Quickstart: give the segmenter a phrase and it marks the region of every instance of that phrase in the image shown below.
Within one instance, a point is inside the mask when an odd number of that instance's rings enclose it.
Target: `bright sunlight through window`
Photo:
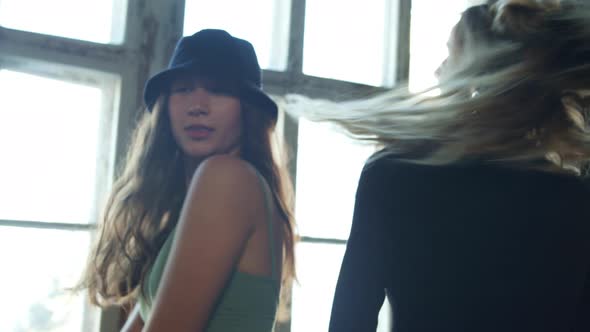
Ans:
[[[126,12],[127,0],[0,0],[0,25],[9,28],[56,36],[102,43],[111,43],[118,44],[123,41],[124,31],[124,23]]]

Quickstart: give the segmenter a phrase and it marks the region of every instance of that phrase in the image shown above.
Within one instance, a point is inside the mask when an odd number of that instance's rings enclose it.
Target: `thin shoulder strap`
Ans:
[[[266,181],[260,173],[256,171],[257,176],[264,194],[264,199],[266,214],[266,218],[268,225],[268,231],[271,261],[271,277],[276,280],[276,263],[275,256],[273,224],[272,215],[272,208],[271,210],[273,200],[270,192],[267,186]]]

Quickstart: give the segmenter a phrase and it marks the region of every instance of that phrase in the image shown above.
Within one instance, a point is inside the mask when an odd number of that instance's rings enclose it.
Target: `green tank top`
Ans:
[[[269,332],[273,331],[280,293],[280,281],[276,274],[271,207],[271,197],[260,174],[258,176],[265,195],[266,216],[269,229],[271,262],[272,273],[270,277],[252,275],[234,269],[229,281],[222,291],[219,301],[209,321],[206,332]],[[175,228],[168,237],[161,249],[147,277],[146,282],[142,285],[145,296],[141,294],[138,300],[141,316],[145,323],[150,315],[152,307],[171,248],[175,234]]]

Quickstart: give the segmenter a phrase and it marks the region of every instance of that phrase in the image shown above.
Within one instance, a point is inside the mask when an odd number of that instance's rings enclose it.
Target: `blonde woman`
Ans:
[[[144,94],[147,110],[138,125],[124,170],[115,184],[106,208],[97,243],[88,263],[82,288],[87,288],[92,302],[99,305],[121,304],[134,307],[123,331],[225,332],[236,331],[269,332],[273,329],[282,282],[293,275],[293,226],[287,172],[273,155],[271,140],[277,117],[277,106],[261,89],[261,71],[252,45],[221,30],[203,30],[179,41],[168,68],[147,81]]]
[[[383,145],[383,149],[369,160],[360,178],[352,227],[335,294],[329,331],[375,331],[379,310],[386,296],[393,309],[393,331],[503,332],[514,331],[590,331],[590,193],[582,182],[590,157],[589,96],[590,84],[590,4],[586,1],[506,0],[470,8],[464,12],[449,40],[449,56],[440,69],[439,95],[422,93],[412,94],[397,90],[370,99],[335,105],[316,104],[308,112],[309,118],[339,123],[354,137]]]

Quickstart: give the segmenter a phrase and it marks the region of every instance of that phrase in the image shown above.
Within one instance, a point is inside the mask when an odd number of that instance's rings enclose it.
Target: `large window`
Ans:
[[[1,0],[0,5],[0,76],[0,157],[0,263],[3,267],[0,277],[0,331],[92,332],[109,327],[109,323],[97,308],[91,307],[85,294],[76,294],[68,290],[79,282],[89,251],[99,213],[110,185],[114,168],[117,126],[128,122],[118,111],[122,105],[119,91],[126,70],[121,63],[126,60],[124,47],[113,46],[123,42],[126,1],[25,1]]]
[[[409,79],[411,89],[417,90],[429,87],[436,83],[434,72],[447,55],[446,43],[452,27],[457,21],[462,10],[478,1],[460,0],[435,2],[424,0],[413,0],[411,10],[411,23],[402,16],[409,14],[408,1],[378,1],[362,2],[350,1],[334,3],[330,1],[307,0],[305,27],[305,46],[303,54],[303,74],[386,87],[395,82]],[[300,283],[293,288],[291,331],[327,331],[334,290],[351,224],[357,182],[364,162],[376,149],[372,146],[351,141],[331,126],[300,120],[298,128],[296,185],[297,191],[296,215],[303,241],[299,244],[298,251]],[[395,324],[395,317],[391,317],[389,305],[386,300],[379,317],[379,331],[389,331],[391,324]],[[341,87],[329,79],[324,83],[341,92],[341,96],[319,95],[331,99],[343,98],[352,87]],[[404,56],[409,56],[409,76],[404,76],[404,60]],[[409,54],[391,52],[396,47],[409,47]],[[326,18],[335,7],[339,13],[326,24]],[[409,29],[409,37],[402,34]],[[352,90],[362,90],[360,85]],[[406,31],[403,24],[410,24]]]
[[[98,323],[97,309],[88,308],[86,296],[72,296],[67,289],[80,279],[80,267],[84,264],[87,257],[90,239],[90,232],[14,227],[3,227],[0,233],[0,249],[3,253],[0,257],[0,263],[4,267],[1,278],[0,289],[3,295],[0,301],[0,309],[3,313],[0,319],[0,330],[9,332],[30,331],[64,332],[95,331]]]
[[[106,170],[99,168],[101,130],[101,123],[103,96],[99,88],[37,76],[21,72],[0,69],[0,88],[5,96],[0,103],[0,153],[3,157],[2,170],[0,177],[2,188],[0,192],[0,217],[4,219],[87,224],[95,221],[95,206],[97,182],[104,179]]]
[[[385,0],[357,1],[327,0],[306,0],[303,66],[303,73],[310,75],[377,86],[393,84],[394,75],[395,55],[391,52],[395,49],[397,20],[397,1]]]
[[[2,160],[0,175],[0,253],[0,264],[6,267],[0,278],[0,309],[4,313],[0,318],[0,331],[94,331],[98,321],[97,310],[90,308],[84,295],[73,294],[67,290],[78,282],[90,247],[91,231],[97,219],[97,208],[103,200],[110,176],[109,140],[112,118],[111,92],[102,85],[83,82],[84,75],[92,75],[80,69],[78,78],[64,76],[58,80],[54,67],[53,72],[44,64],[0,58],[0,90],[4,92],[0,105],[0,153]],[[102,79],[105,84],[110,79],[105,75]]]
[[[431,87],[436,84],[437,80],[435,74],[436,70],[448,54],[447,43],[451,31],[453,27],[458,21],[463,10],[470,6],[485,2],[485,0],[462,0],[442,1],[420,0],[412,0],[411,18],[410,69],[409,81],[411,90],[418,91]]]
[[[79,279],[105,196],[125,153],[138,111],[142,107],[141,91],[146,78],[165,67],[177,39],[205,28],[222,28],[253,43],[263,70],[264,88],[286,107],[290,106],[282,97],[291,92],[311,98],[345,100],[390,87],[408,79],[415,90],[435,84],[433,72],[446,55],[446,41],[451,28],[465,7],[478,1],[380,0],[263,0],[257,1],[227,0],[108,0],[104,1],[78,0],[35,1],[31,0],[0,0],[0,155],[0,264],[5,267],[0,275],[0,331],[94,331],[109,332],[119,330],[118,312],[90,309],[84,296],[74,296],[65,290]],[[329,125],[284,117],[280,124],[292,157],[292,171],[296,181],[296,215],[301,242],[296,246],[299,282],[293,285],[290,310],[285,321],[278,323],[277,332],[321,332],[327,330],[334,291],[351,224],[357,182],[365,160],[375,151],[373,146],[353,142]],[[387,331],[393,320],[386,304],[380,315],[380,331]]]
[[[1,0],[0,5],[0,25],[9,28],[56,36],[89,41],[99,43],[110,43],[119,44],[123,41],[124,33],[124,24],[127,0],[103,0],[99,1],[89,0],[53,0],[49,1],[29,0]]]
[[[223,29],[235,36],[250,41],[255,48],[261,68],[280,71],[286,69],[288,37],[290,0],[264,0],[250,1],[228,0],[186,0],[183,33],[185,35],[190,35],[204,28],[216,28]]]
[[[375,150],[373,146],[360,144],[352,141],[332,127],[300,120],[299,129],[296,188],[297,188],[296,217],[300,234],[303,240],[298,246],[297,252],[299,284],[294,285],[293,294],[292,331],[327,331],[334,292],[351,224],[356,187],[364,162]]]

